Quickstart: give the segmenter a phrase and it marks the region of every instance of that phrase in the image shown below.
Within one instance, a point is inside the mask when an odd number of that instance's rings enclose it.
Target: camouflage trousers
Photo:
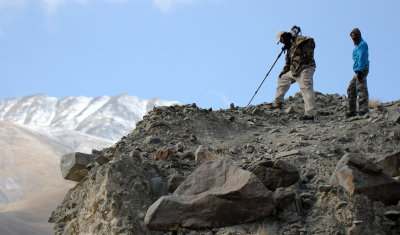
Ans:
[[[315,94],[313,88],[313,75],[315,71],[315,67],[307,67],[296,77],[292,76],[291,70],[284,74],[278,79],[278,85],[276,91],[275,103],[282,103],[284,99],[284,96],[290,87],[291,84],[297,82],[299,85],[300,90],[302,94],[304,102],[305,113],[304,114],[309,116],[313,116],[315,107]]]
[[[347,90],[348,100],[348,111],[351,113],[355,113],[357,108],[356,105],[357,101],[357,97],[358,97],[359,107],[359,111],[362,112],[368,112],[369,110],[368,104],[369,98],[368,90],[367,86],[367,82],[366,78],[369,72],[369,68],[366,68],[361,76],[358,76],[357,73],[354,75],[349,85]]]

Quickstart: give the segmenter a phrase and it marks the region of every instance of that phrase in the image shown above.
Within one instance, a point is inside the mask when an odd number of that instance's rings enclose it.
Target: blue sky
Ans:
[[[315,56],[317,67],[314,76],[314,90],[330,94],[346,94],[347,87],[353,75],[352,66],[352,51],[354,46],[348,33],[355,27],[359,27],[370,48],[370,72],[368,79],[370,98],[386,102],[400,99],[400,76],[397,70],[399,49],[400,1],[396,0],[334,0],[275,1],[263,0],[23,0],[0,0],[0,99],[39,94],[57,97],[76,96],[81,95],[95,97],[104,95],[111,96],[127,93],[146,100],[154,97],[186,103],[195,103],[204,108],[228,108],[231,102],[242,107],[247,104],[281,50],[281,45],[276,45],[275,34],[281,30],[289,30],[294,25],[301,26],[303,35],[313,37],[316,43]],[[251,104],[274,101],[277,77],[285,62],[283,55],[273,69]],[[299,91],[297,84],[293,84],[286,97]]]

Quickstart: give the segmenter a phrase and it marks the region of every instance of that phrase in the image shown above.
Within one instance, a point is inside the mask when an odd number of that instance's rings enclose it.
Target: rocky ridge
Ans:
[[[136,124],[136,129],[109,148],[101,150],[93,150],[92,155],[96,157],[95,161],[86,166],[86,173],[68,193],[60,206],[52,214],[48,222],[54,223],[55,234],[76,234],[80,233],[97,234],[241,234],[396,234],[400,232],[400,205],[395,195],[389,200],[380,200],[364,193],[365,185],[360,188],[356,182],[365,173],[374,179],[381,175],[392,180],[390,186],[397,188],[399,183],[395,174],[388,177],[384,169],[377,162],[385,157],[400,150],[400,101],[375,105],[367,115],[348,119],[344,117],[347,101],[345,96],[320,94],[316,92],[317,109],[315,122],[304,122],[297,120],[303,109],[303,102],[300,93],[285,100],[283,110],[273,110],[270,103],[244,107],[236,107],[232,104],[230,109],[216,111],[198,108],[195,104],[178,106],[157,107]],[[274,198],[269,211],[261,218],[252,217],[240,224],[204,226],[190,226],[197,221],[187,223],[175,222],[171,224],[164,223],[157,227],[151,224],[148,210],[157,201],[185,195],[186,186],[204,163],[221,158],[230,160],[236,167],[256,175],[256,181],[250,176],[252,184],[259,185],[258,181],[262,182],[268,192],[273,192]],[[233,201],[244,197],[251,201],[251,194],[247,185],[240,189],[222,194],[209,187],[203,191],[195,192],[190,195],[206,195],[204,191],[210,191],[219,198]],[[331,180],[342,157],[351,154],[358,155],[340,164],[355,173],[348,180],[335,183]],[[169,209],[165,215],[171,217],[177,216],[176,211]],[[201,177],[189,185],[199,184],[203,188]],[[225,181],[216,186],[225,190]],[[215,172],[222,171],[222,168],[216,168]],[[348,189],[353,186],[353,191]]]

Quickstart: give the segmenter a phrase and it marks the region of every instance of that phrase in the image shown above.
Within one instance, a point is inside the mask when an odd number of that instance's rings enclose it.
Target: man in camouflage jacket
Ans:
[[[299,119],[305,120],[314,120],[315,98],[315,94],[313,88],[313,74],[314,74],[316,65],[314,59],[314,53],[315,43],[313,38],[297,35],[297,31],[293,31],[293,26],[292,31],[288,32],[281,31],[277,35],[278,43],[281,42],[286,46],[283,49],[287,51],[286,58],[286,63],[279,76],[278,80],[278,84],[276,92],[275,102],[273,105],[274,108],[281,108],[285,93],[289,90],[291,84],[297,82],[301,91],[305,104],[305,111],[304,116]]]

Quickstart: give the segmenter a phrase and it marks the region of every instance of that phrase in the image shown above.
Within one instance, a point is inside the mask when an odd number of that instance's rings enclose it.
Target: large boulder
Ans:
[[[235,166],[232,161],[224,158],[221,158],[214,161],[210,161],[203,164],[184,181],[177,189],[172,196],[164,196],[157,200],[148,210],[145,217],[145,224],[149,229],[158,230],[174,230],[180,227],[184,227],[194,229],[202,229],[226,226],[243,223],[271,215],[275,210],[275,200],[271,191],[267,189],[261,181],[252,173]]]
[[[400,198],[400,182],[394,179],[373,162],[368,160],[357,154],[345,154],[337,165],[335,170],[330,180],[330,184],[335,185],[339,185],[341,186],[352,195],[356,193],[366,194],[370,199],[384,202],[386,204],[397,204]]]
[[[86,168],[87,165],[93,162],[94,162],[97,157],[97,156],[91,154],[87,154],[79,152],[73,152],[75,153],[71,153],[63,155],[60,162],[60,165],[62,176],[64,179],[78,182],[81,181],[88,172]]]
[[[264,161],[260,163],[250,170],[253,173],[270,189],[275,191],[279,187],[287,187],[293,184],[299,180],[300,176],[298,169],[292,164],[286,161],[280,160],[275,161],[277,162],[269,161]]]
[[[399,176],[400,158],[400,151],[388,155],[377,161],[377,164],[384,169],[387,173],[393,177],[398,176]]]

